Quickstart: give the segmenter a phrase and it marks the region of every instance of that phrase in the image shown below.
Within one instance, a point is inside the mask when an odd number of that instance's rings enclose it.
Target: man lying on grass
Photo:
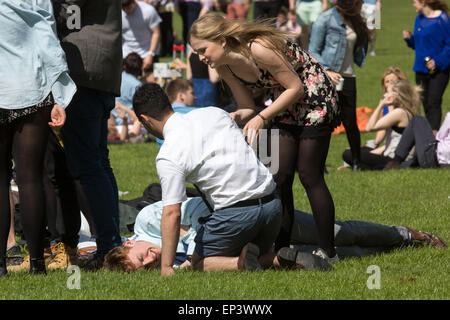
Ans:
[[[436,236],[427,232],[418,231],[408,227],[383,225],[364,221],[336,221],[335,228],[335,240],[338,256],[344,258],[362,256],[384,252],[397,248],[409,246],[417,247],[428,245],[435,247],[446,247],[445,241]],[[129,272],[141,269],[153,269],[159,267],[161,254],[161,231],[160,227],[163,205],[161,201],[150,205],[141,210],[136,218],[133,236],[121,246],[113,249],[106,255],[104,267],[108,269]],[[311,262],[302,253],[311,252],[318,247],[317,232],[312,214],[296,210],[293,225],[291,242],[295,249],[285,249],[278,254],[272,253],[272,259],[267,258],[260,261],[253,261],[252,263],[260,264],[262,268],[276,267],[303,269],[310,269],[314,267]],[[177,246],[175,264],[178,268],[190,267],[190,257],[193,252],[195,245],[194,239],[200,226],[197,219],[210,215],[209,211],[202,199],[198,197],[188,199],[181,204],[181,220],[180,235]],[[245,247],[240,256],[235,258],[235,270],[244,269],[244,261],[246,257]]]

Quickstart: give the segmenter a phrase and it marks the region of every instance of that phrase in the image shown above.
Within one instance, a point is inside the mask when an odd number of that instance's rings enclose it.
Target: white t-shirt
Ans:
[[[244,200],[260,198],[273,192],[276,186],[271,173],[258,159],[254,151],[246,142],[241,130],[227,112],[215,107],[205,107],[185,114],[175,113],[167,120],[163,132],[165,142],[162,146],[156,158],[156,166],[162,189],[162,200],[164,206],[180,203],[186,199],[186,182],[196,184],[206,197],[215,210],[223,208]]]
[[[137,52],[143,59],[147,56],[150,49],[150,46],[153,33],[151,29],[157,26],[162,20],[153,6],[141,1],[138,1],[138,5],[135,11],[129,16],[122,10],[122,43],[123,57],[125,57],[132,52]]]

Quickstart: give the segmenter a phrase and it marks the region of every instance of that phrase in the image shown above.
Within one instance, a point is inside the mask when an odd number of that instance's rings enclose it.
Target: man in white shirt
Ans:
[[[132,52],[135,52],[139,54],[143,60],[143,70],[157,60],[158,51],[160,39],[160,29],[159,25],[162,21],[156,10],[153,6],[142,1],[132,0],[122,0],[122,43],[123,57],[125,57]]]
[[[264,254],[269,254],[273,243],[278,234],[281,221],[281,201],[274,194],[276,186],[271,173],[257,158],[253,150],[245,141],[243,134],[229,114],[219,108],[210,107],[198,109],[185,114],[175,113],[166,94],[159,85],[150,83],[144,85],[137,90],[133,99],[133,107],[136,114],[146,129],[155,136],[165,140],[156,158],[156,166],[162,189],[163,214],[161,222],[162,243],[161,272],[163,276],[174,274],[173,266],[180,230],[181,203],[186,199],[186,182],[192,183],[204,194],[206,203],[210,208],[211,215],[202,219],[203,226],[198,230],[195,240],[196,245],[192,260],[192,268],[200,270],[235,270],[237,263],[242,269],[253,270],[260,268],[259,261],[263,260]]]

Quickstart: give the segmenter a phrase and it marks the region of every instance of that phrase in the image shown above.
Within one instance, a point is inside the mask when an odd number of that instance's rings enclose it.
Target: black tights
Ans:
[[[357,125],[356,106],[356,99],[357,95],[356,84],[356,78],[349,77],[345,77],[343,90],[338,92],[339,98],[339,105],[341,110],[341,114],[342,122],[344,126],[349,144],[350,146],[352,162],[354,163],[358,162],[361,158],[360,148],[361,144],[361,140],[360,133],[359,129]]]
[[[25,236],[31,258],[43,259],[43,248],[45,201],[43,179],[43,165],[49,129],[48,129],[51,107],[46,106],[29,115],[21,117],[8,124],[0,124],[0,242],[0,257],[5,256],[10,223],[10,215],[9,192],[12,164],[10,158],[14,158],[16,168],[20,207],[22,215],[22,222]]]
[[[275,250],[277,251],[282,247],[289,246],[292,226],[294,217],[294,203],[292,187],[296,170],[298,171],[300,180],[306,191],[311,207],[319,235],[319,247],[325,250],[330,257],[335,256],[334,239],[334,230],[335,214],[334,203],[324,178],[324,170],[330,142],[331,134],[324,136],[313,138],[298,138],[284,130],[280,130],[279,151],[279,170],[274,176],[277,186],[277,190],[281,198],[283,207],[283,216],[281,229],[275,244]]]

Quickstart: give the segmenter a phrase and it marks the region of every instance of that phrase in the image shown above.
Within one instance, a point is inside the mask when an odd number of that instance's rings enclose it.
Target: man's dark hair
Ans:
[[[144,114],[159,121],[163,119],[172,109],[171,104],[166,94],[162,88],[158,84],[154,83],[146,83],[139,87],[136,91],[133,98],[133,108],[135,113],[139,117]]]
[[[126,72],[135,76],[136,77],[138,77],[142,75],[142,69],[143,59],[137,53],[133,52],[129,54],[128,54],[123,61],[123,68]]]
[[[129,5],[135,1],[133,0],[121,0],[121,2],[122,6],[126,6],[125,7]]]

